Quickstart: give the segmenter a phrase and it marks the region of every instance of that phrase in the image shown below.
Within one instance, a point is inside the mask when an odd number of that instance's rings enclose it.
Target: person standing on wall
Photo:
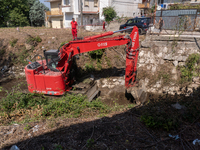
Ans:
[[[159,36],[162,31],[162,28],[164,24],[164,19],[163,21],[162,17],[160,17],[159,24],[159,31],[160,29]]]
[[[106,24],[104,20],[103,22],[103,31],[106,31],[105,26]]]
[[[77,28],[78,24],[77,23],[74,19],[73,17],[71,23],[71,29],[72,27],[71,31],[72,29],[73,40],[76,40],[77,38]]]

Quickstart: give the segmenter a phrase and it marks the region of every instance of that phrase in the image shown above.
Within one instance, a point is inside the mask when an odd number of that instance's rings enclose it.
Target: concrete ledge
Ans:
[[[89,31],[102,30],[103,30],[103,26],[85,26],[85,30]],[[107,29],[107,26],[106,27]]]

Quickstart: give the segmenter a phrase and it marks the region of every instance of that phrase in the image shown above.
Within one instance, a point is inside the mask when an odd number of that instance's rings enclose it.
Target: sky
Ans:
[[[47,6],[50,10],[50,2],[44,2],[48,0],[38,0],[42,3],[46,5],[44,6]]]

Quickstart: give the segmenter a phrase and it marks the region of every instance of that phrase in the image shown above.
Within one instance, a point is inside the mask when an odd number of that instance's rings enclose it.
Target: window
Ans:
[[[85,0],[85,6],[89,7],[89,0]]]
[[[66,5],[70,5],[70,0],[64,0],[66,1]]]
[[[98,0],[94,0],[94,7],[98,7]]]
[[[137,19],[136,23],[140,23],[142,20],[141,19]]]
[[[129,20],[128,19],[127,24],[130,24],[134,22],[134,20]]]
[[[70,0],[64,0],[64,5],[70,5]]]

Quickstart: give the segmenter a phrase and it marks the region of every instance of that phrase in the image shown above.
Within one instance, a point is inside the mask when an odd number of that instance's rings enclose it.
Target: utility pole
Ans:
[[[82,0],[80,0],[81,10],[81,25],[83,28],[83,5]]]
[[[157,6],[157,1],[155,0],[155,4],[154,15],[154,20],[153,24],[155,25],[156,14]]]

